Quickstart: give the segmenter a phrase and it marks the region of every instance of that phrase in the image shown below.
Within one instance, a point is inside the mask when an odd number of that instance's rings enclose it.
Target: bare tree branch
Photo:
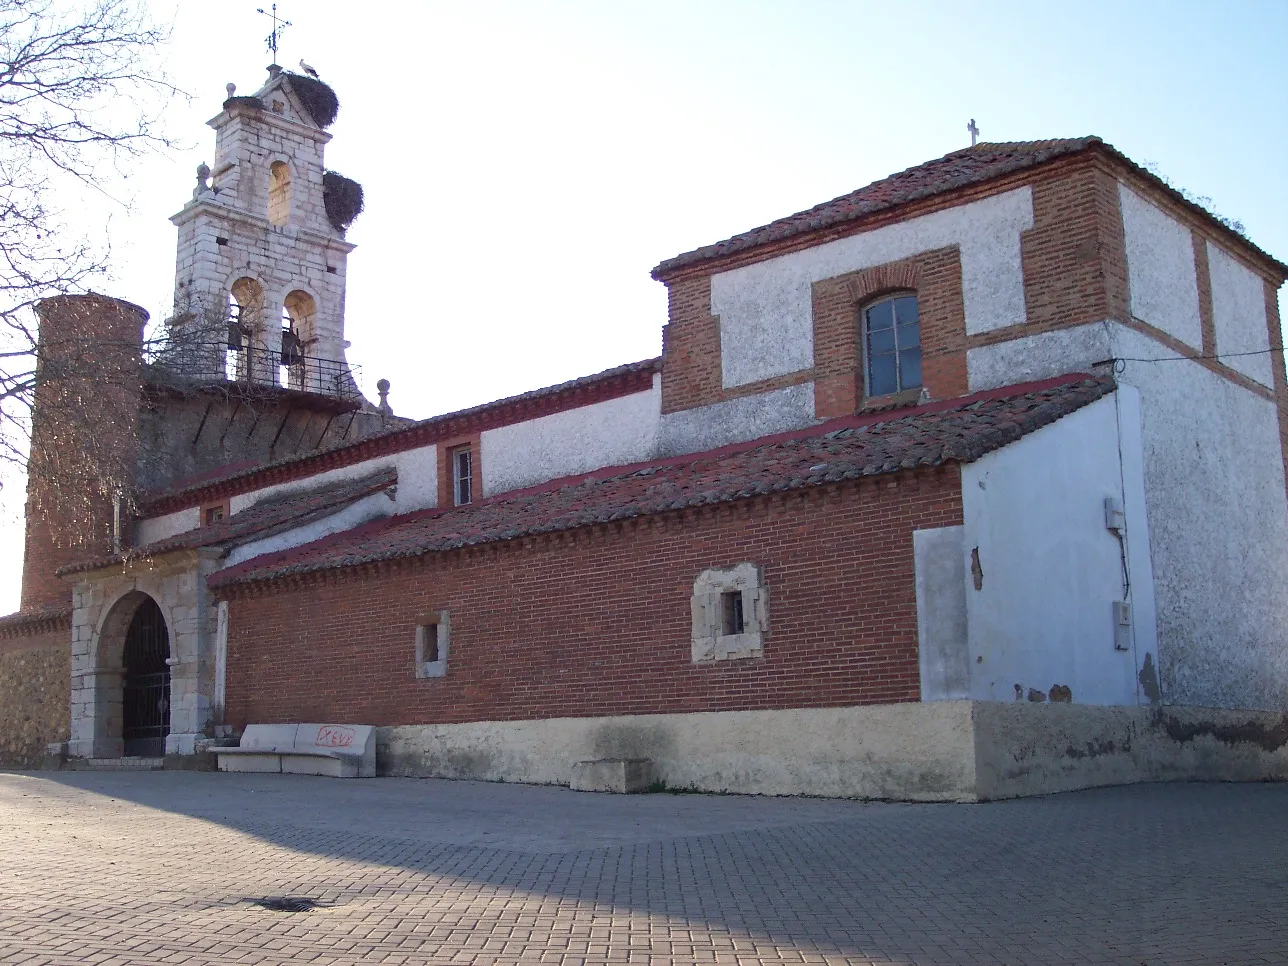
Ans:
[[[84,432],[79,439],[52,438],[46,452],[31,452],[32,404],[39,391],[45,419],[74,432],[89,401],[83,397],[85,385],[120,386],[137,384],[140,365],[120,362],[131,355],[107,344],[89,326],[70,340],[40,342],[34,306],[44,298],[92,291],[104,279],[111,250],[105,240],[94,241],[71,229],[59,205],[60,190],[72,185],[106,194],[106,185],[142,154],[171,145],[160,126],[162,111],[179,92],[156,66],[156,53],[168,38],[168,28],[153,22],[139,0],[0,0],[0,463],[58,480],[60,485],[40,488],[43,500],[69,501],[56,510],[73,520],[87,508],[74,506],[86,484],[100,493],[128,491],[134,473]]]

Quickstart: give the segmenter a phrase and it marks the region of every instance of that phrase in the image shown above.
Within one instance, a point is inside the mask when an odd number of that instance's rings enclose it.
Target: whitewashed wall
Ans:
[[[362,498],[330,515],[301,526],[240,546],[230,552],[224,566],[232,566],[254,557],[297,547],[324,537],[349,530],[369,522],[390,516],[395,502],[383,491]]]
[[[264,499],[314,489],[323,485],[365,477],[381,469],[392,467],[398,470],[397,495],[392,512],[404,513],[437,505],[437,455],[435,446],[430,445],[323,472],[296,480],[234,496],[230,501],[230,512],[236,514]]]
[[[1202,348],[1202,335],[1192,237],[1190,230],[1120,183],[1119,193],[1125,236],[1129,278],[1131,314],[1192,347]]]
[[[1288,512],[1276,406],[1193,362],[1126,363],[1120,380],[1138,387],[1141,395],[1146,487],[1157,588],[1163,698],[1169,703],[1272,710],[1288,708],[1288,605],[1283,576],[1288,573]],[[1160,345],[1126,328],[1116,334],[1118,356],[1159,356]]]
[[[490,430],[481,434],[481,462],[484,496],[491,495],[605,467],[649,460],[657,454],[660,412],[660,377],[656,375],[650,390]]]
[[[1217,353],[1223,363],[1268,387],[1273,386],[1268,323],[1266,313],[1265,283],[1263,279],[1215,245],[1208,243],[1207,249],[1211,282],[1213,316]],[[1238,355],[1241,353],[1261,353],[1254,355]]]
[[[960,246],[966,328],[973,334],[1026,322],[1020,243],[1020,233],[1033,225],[1031,189],[1024,187],[1006,193],[714,275],[712,279],[711,312],[720,319],[723,385],[731,387],[810,368],[813,364],[811,285],[816,281],[953,245]]]
[[[1140,451],[1140,436],[1133,389],[1122,406],[1114,393],[963,468],[963,526],[961,550],[964,562],[971,698],[1004,702],[1028,698],[1030,688],[1045,695],[1057,684],[1070,688],[1075,704],[1136,705],[1138,667],[1156,650],[1148,535],[1140,475],[1123,473],[1118,452]],[[1115,651],[1112,602],[1127,599],[1128,581],[1133,590],[1134,650]],[[1104,498],[1125,499],[1129,551],[1126,576],[1119,540],[1106,526]]]
[[[1104,322],[973,350],[967,354],[971,390],[1087,369],[1092,362],[1113,357],[1166,361],[1123,362],[1120,383],[1138,388],[1140,395],[1144,481],[1156,591],[1162,700],[1172,704],[1269,710],[1288,709],[1288,597],[1281,576],[1288,572],[1288,510],[1275,404],[1177,355],[1162,344],[1123,325]]]
[[[663,415],[660,428],[660,454],[666,456],[697,452],[808,426],[815,422],[814,384],[810,382],[799,385]]]
[[[142,546],[169,538],[196,528],[201,525],[200,508],[191,507],[176,512],[138,521],[135,528],[134,546]]]

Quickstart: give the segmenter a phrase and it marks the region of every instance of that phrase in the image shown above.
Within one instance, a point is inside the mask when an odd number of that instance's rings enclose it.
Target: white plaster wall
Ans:
[[[377,492],[355,502],[333,514],[307,524],[238,547],[229,553],[224,566],[232,566],[257,556],[297,547],[329,535],[345,531],[376,519],[388,517],[393,511],[396,502],[383,492]]]
[[[1163,702],[1196,706],[1288,710],[1288,597],[1284,589],[1284,574],[1288,574],[1288,513],[1276,405],[1188,360],[1151,363],[1125,362],[1120,381],[1139,387],[1142,412],[1144,476],[1157,595]],[[1145,358],[1172,356],[1163,346],[1130,329],[1115,330],[1116,356]]]
[[[1186,359],[1149,337],[1117,323],[1104,322],[969,351],[968,372],[972,391],[1087,368],[1091,362],[1110,357],[1134,360],[1121,362],[1120,383],[1138,389],[1142,443],[1141,463],[1157,601],[1158,649],[1153,658],[1161,676],[1162,700],[1168,704],[1276,710],[1288,707],[1288,601],[1281,578],[1288,570],[1288,510],[1275,404]]]
[[[1132,652],[1115,651],[1112,602],[1125,599],[1124,567],[1119,541],[1105,526],[1104,497],[1124,498],[1124,482],[1119,463],[1118,411],[1113,394],[963,468],[963,546],[972,697],[978,700],[1009,701],[1034,689],[1046,695],[1055,684],[1070,687],[1074,703],[1127,706],[1137,703],[1136,666]],[[1153,617],[1139,599],[1133,603],[1136,627],[1152,630]],[[1148,546],[1144,519],[1127,520],[1128,533]],[[1132,584],[1150,582],[1147,557],[1140,555],[1146,573],[1131,573]],[[979,588],[972,569],[978,554]]]
[[[394,467],[398,470],[397,493],[393,512],[402,513],[437,506],[437,447],[430,445],[331,470],[290,482],[264,488],[232,497],[230,501],[230,512],[235,514],[266,498],[313,489],[326,484],[362,478],[387,467]]]
[[[653,389],[490,430],[481,434],[483,492],[486,496],[604,467],[639,462],[652,458],[657,453],[660,415],[660,382],[655,376]]]
[[[1209,241],[1207,246],[1217,353],[1223,363],[1268,387],[1273,385],[1269,332],[1266,314],[1265,284],[1262,278]],[[1229,355],[1250,352],[1258,355]]]
[[[667,456],[700,451],[808,426],[814,423],[814,385],[810,382],[795,386],[668,414],[661,415],[659,455]]]
[[[1112,331],[1120,327],[1113,323],[1099,322],[1072,328],[1058,330],[967,350],[968,387],[971,393],[1024,382],[1046,379],[1074,372],[1088,372],[1094,363],[1105,361],[1112,356]]]
[[[178,535],[197,528],[201,525],[200,508],[192,507],[157,517],[140,520],[136,523],[134,546],[142,546]]]
[[[979,333],[1026,322],[1019,233],[1033,226],[1031,190],[1027,187],[714,275],[712,279],[711,312],[720,319],[722,375],[727,388],[810,368],[813,364],[811,285],[816,281],[952,245],[960,246],[967,332]]]
[[[1202,336],[1192,238],[1190,230],[1119,183],[1120,203],[1125,233],[1132,315],[1195,348],[1202,348]]]

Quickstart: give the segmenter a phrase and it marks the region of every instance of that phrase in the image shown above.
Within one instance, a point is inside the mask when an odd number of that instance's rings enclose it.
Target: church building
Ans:
[[[361,188],[323,164],[336,98],[322,82],[275,69],[254,96],[229,95],[214,120],[216,152],[180,213],[171,348],[154,358],[129,355],[133,384],[84,382],[85,424],[135,469],[132,493],[94,496],[89,527],[56,513],[58,479],[31,475],[22,611],[0,620],[0,763],[56,767],[200,767],[254,724],[375,725],[378,773],[574,785],[593,762],[639,765],[656,788],[967,802],[1140,780],[1288,778],[1288,400],[1277,297],[1288,267],[1097,137],[977,144],[736,236],[659,262],[652,275],[670,294],[662,355],[544,389],[416,422],[362,396],[345,353],[346,228],[361,210]],[[147,314],[125,301],[85,294],[40,304],[41,339],[74,332],[136,346]],[[35,448],[65,436],[37,395]]]

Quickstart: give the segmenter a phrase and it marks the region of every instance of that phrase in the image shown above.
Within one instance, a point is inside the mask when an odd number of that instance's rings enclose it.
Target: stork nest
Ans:
[[[330,86],[315,78],[287,71],[285,73],[293,91],[318,126],[322,128],[329,127],[336,119],[340,105],[336,95]]]
[[[328,219],[336,230],[343,234],[364,209],[364,194],[361,184],[334,171],[326,170],[323,177],[323,200]]]

